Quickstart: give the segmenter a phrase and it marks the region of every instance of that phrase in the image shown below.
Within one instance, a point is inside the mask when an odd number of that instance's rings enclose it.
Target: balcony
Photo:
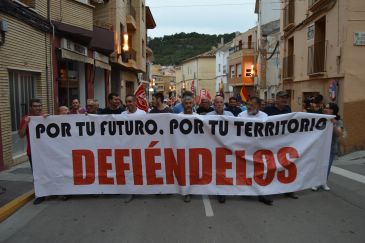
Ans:
[[[295,26],[295,9],[294,0],[290,0],[288,4],[284,9],[284,31],[288,31],[289,30],[293,27]]]
[[[239,45],[237,45],[229,49],[229,54],[231,54],[244,50],[253,50],[255,47],[255,43],[253,42],[246,42],[248,43],[243,43]]]
[[[134,30],[134,32],[137,28],[136,19],[136,11],[134,7],[130,5],[129,12],[126,19],[127,21],[127,26],[128,30]]]
[[[283,76],[284,80],[289,80],[293,79],[294,69],[294,55],[290,55],[288,56],[283,58]]]
[[[326,65],[327,43],[326,41],[319,41],[321,42],[317,42],[311,46],[308,47],[308,75],[311,76],[323,75],[326,71]]]

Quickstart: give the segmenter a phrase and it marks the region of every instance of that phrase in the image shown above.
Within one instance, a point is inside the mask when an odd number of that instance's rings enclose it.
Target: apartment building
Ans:
[[[238,97],[241,90],[244,85],[247,91],[250,96],[255,96],[257,91],[254,85],[254,78],[256,74],[256,66],[255,66],[257,58],[257,44],[255,41],[257,38],[257,26],[243,33],[238,33],[234,39],[233,39],[231,48],[229,49],[228,66],[228,84],[233,87],[233,95]]]
[[[114,50],[110,57],[111,65],[111,91],[120,94],[122,101],[127,94],[133,94],[143,76],[147,68],[147,53],[152,51],[146,47],[147,39],[147,30],[155,28],[156,24],[150,10],[145,4],[145,0],[112,0],[108,1],[103,1],[99,4],[95,4],[94,17],[94,24],[98,26],[104,26],[110,28],[114,33]]]
[[[25,160],[26,143],[25,139],[20,139],[17,134],[21,117],[27,113],[29,109],[28,100],[33,97],[38,97],[42,99],[44,111],[53,115],[60,105],[70,106],[73,98],[78,98],[83,107],[89,98],[98,99],[100,107],[105,107],[107,103],[107,95],[112,90],[120,94],[133,93],[138,84],[137,80],[144,81],[148,87],[150,76],[147,72],[153,58],[153,51],[146,47],[147,29],[155,28],[156,25],[150,10],[143,1],[132,1],[66,0],[53,1],[49,0],[1,0],[0,5],[0,104],[1,111],[0,118],[1,135],[0,140],[0,170],[12,166]]]
[[[51,58],[51,50],[50,46],[51,42],[50,34],[52,30],[49,19],[47,15],[47,1],[42,2],[36,1],[16,1],[4,0],[0,2],[0,111],[1,109],[0,118],[1,129],[0,140],[0,170],[24,161],[26,148],[26,140],[18,137],[17,130],[19,129],[21,117],[27,113],[29,109],[29,99],[36,96],[42,99],[43,106],[43,111],[51,113],[53,108],[52,95],[51,69],[52,65]]]
[[[334,0],[308,0],[304,1],[286,0],[282,3],[281,22],[281,33],[282,37],[281,52],[283,65],[282,72],[283,88],[291,93],[291,106],[294,111],[301,111],[306,97],[322,93],[326,102],[332,101],[338,103],[347,133],[343,143],[343,153],[365,148],[365,128],[358,122],[365,118],[364,110],[365,106],[365,83],[364,79],[365,71],[360,64],[365,54],[365,1],[351,0],[344,1]]]
[[[70,107],[73,99],[78,98],[82,106],[86,106],[86,99],[97,99],[99,103],[100,107],[105,107],[107,94],[109,93],[111,65],[109,63],[109,56],[114,50],[114,33],[109,29],[94,25],[93,20],[95,6],[91,4],[95,1],[81,0],[63,0],[59,1],[50,1],[50,16],[54,29],[54,34],[52,37],[53,76],[54,98],[55,108],[64,105]]]
[[[213,49],[204,53],[188,59],[184,60],[180,68],[177,72],[176,81],[177,95],[181,95],[185,91],[193,91],[197,95],[199,95],[201,91],[208,92],[213,98],[216,92],[216,49]]]
[[[216,93],[222,95],[227,103],[229,99],[233,94],[233,87],[228,84],[228,66],[229,50],[232,46],[232,42],[229,42],[225,44],[223,38],[220,44],[219,44],[217,49],[216,52]]]
[[[172,66],[163,66],[155,64],[152,68],[152,79],[150,93],[154,93],[159,92],[163,93],[166,98],[172,97],[176,97],[176,72],[174,67]]]

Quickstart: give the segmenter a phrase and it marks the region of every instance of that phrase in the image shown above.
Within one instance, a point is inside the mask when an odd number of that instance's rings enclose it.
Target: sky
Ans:
[[[257,16],[254,12],[255,4],[255,0],[146,0],[146,5],[150,7],[153,16],[157,24],[156,28],[148,31],[148,35],[151,37],[160,37],[167,35],[183,32],[195,32],[209,34],[220,34],[236,32],[236,31],[243,32],[256,25]]]

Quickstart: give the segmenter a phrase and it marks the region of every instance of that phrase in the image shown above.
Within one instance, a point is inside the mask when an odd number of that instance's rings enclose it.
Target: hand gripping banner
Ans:
[[[32,117],[29,126],[36,196],[84,194],[158,194],[163,193],[222,195],[255,195],[276,194],[301,190],[326,183],[327,171],[333,127],[329,120],[332,116],[304,113],[293,113],[269,117],[264,120],[217,116],[182,115],[170,114],[151,114],[139,116],[115,115],[102,116],[94,115],[78,115],[39,117]]]

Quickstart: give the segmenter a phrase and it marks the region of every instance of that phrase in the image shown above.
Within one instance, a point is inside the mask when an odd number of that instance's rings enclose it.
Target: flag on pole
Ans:
[[[219,95],[223,97],[224,97],[224,83],[222,78],[221,81],[219,85]]]
[[[195,97],[195,91],[194,80],[192,80],[191,89],[191,91]]]
[[[144,112],[148,112],[148,103],[146,99],[146,95],[144,85],[143,83],[139,85],[134,94],[136,96],[137,106],[140,109],[146,111]]]
[[[243,102],[247,102],[249,98],[249,95],[247,90],[243,84],[240,91],[240,97]]]

